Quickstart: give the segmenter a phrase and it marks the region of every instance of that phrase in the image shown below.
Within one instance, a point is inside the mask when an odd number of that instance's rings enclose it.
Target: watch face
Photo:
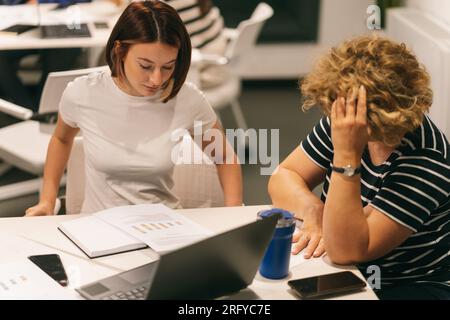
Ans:
[[[345,175],[349,177],[351,177],[355,175],[355,169],[350,166],[348,166],[343,169],[345,169],[344,174]]]

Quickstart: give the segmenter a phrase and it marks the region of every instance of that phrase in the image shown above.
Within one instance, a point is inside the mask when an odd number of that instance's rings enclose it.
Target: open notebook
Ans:
[[[91,215],[60,223],[58,229],[62,232],[89,257],[93,258],[144,248],[148,246],[158,253],[168,252],[212,235],[212,232],[161,204],[147,204],[141,205],[122,206],[104,210]]]

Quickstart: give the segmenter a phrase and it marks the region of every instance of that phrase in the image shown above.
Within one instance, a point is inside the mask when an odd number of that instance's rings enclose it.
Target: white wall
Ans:
[[[319,24],[319,38],[318,43],[308,44],[280,44],[258,45],[254,53],[242,60],[243,66],[241,73],[245,79],[269,79],[296,78],[309,72],[314,61],[322,54],[332,46],[347,38],[368,32],[367,25],[367,16],[366,11],[369,5],[374,4],[376,0],[322,0]]]
[[[407,6],[414,7],[426,12],[430,13],[436,17],[449,24],[450,24],[450,0],[407,0]]]
[[[450,84],[450,25],[429,12],[425,8],[410,6],[409,7],[390,10],[387,17],[387,28],[386,32],[389,37],[405,43],[416,54],[419,61],[424,64],[431,78],[431,86],[434,94],[433,101],[433,105],[430,112],[430,116],[439,128],[449,137],[450,135],[450,109],[448,108],[450,100],[450,94],[449,90]]]

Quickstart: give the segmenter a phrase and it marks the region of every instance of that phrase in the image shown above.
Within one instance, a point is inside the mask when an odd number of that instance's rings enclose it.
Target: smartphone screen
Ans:
[[[326,295],[360,289],[365,287],[366,283],[350,271],[336,273],[302,279],[288,281],[288,285],[302,298],[313,298]]]
[[[28,258],[35,264],[56,281],[63,286],[67,286],[68,282],[67,276],[60,258],[58,254],[48,254],[44,255],[39,255],[29,256]]]

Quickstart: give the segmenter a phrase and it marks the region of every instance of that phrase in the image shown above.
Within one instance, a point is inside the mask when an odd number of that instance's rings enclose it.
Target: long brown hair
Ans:
[[[177,95],[185,81],[190,66],[191,58],[191,44],[189,35],[181,19],[175,9],[161,1],[153,0],[151,1],[142,1],[130,3],[119,18],[110,35],[106,48],[106,59],[113,77],[119,77],[126,80],[123,62],[131,45],[139,43],[150,43],[159,42],[179,49],[174,71],[167,84],[166,90],[163,94],[163,101],[166,102]]]

